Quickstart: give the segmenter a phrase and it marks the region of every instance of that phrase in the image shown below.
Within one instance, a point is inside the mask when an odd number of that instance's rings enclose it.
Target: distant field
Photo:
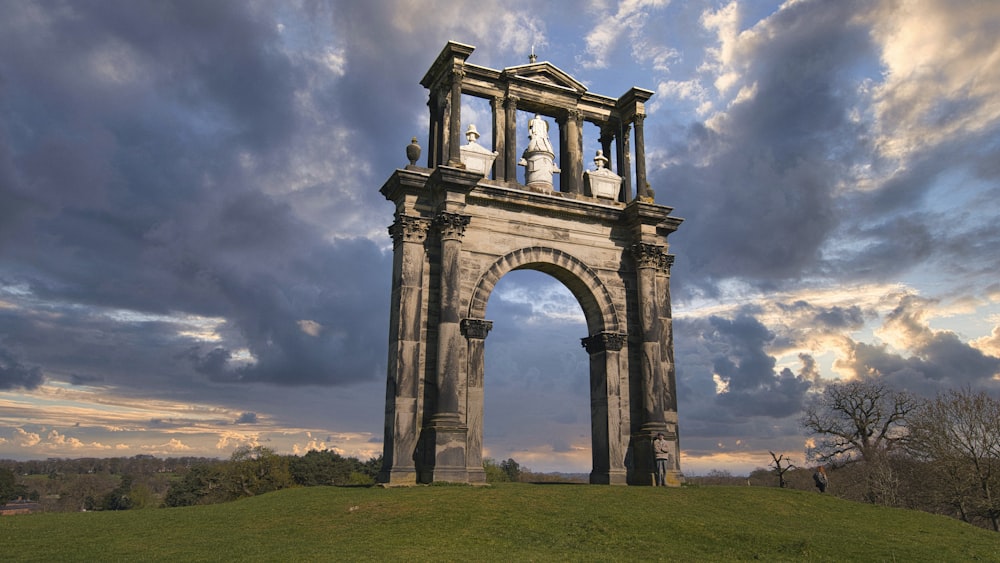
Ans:
[[[784,561],[1000,561],[1000,534],[932,514],[858,504],[811,492],[764,487],[708,487],[654,488],[565,485],[498,484],[490,487],[438,486],[387,489],[318,487],[290,489],[227,504],[194,507],[113,512],[40,514],[0,518],[0,556],[6,561],[195,561],[326,561],[330,560],[539,561],[565,560]]]

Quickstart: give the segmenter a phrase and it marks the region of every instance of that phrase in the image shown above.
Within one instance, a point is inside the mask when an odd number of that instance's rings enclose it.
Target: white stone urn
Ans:
[[[608,160],[603,154],[603,150],[598,150],[594,159],[596,169],[592,171],[584,171],[584,180],[585,188],[590,196],[594,197],[617,200],[619,196],[623,180],[621,177],[605,167]]]
[[[474,124],[470,124],[466,134],[468,144],[460,147],[460,154],[461,162],[465,165],[467,170],[481,173],[485,177],[490,173],[495,159],[499,153],[495,151],[490,151],[477,143],[480,136]]]

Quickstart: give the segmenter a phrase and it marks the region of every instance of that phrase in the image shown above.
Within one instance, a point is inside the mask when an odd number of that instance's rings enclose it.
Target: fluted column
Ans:
[[[492,322],[487,320],[467,318],[461,321],[461,330],[467,341],[468,380],[466,398],[467,444],[467,468],[470,482],[486,482],[482,453],[483,443],[484,374],[484,341],[492,327]]]
[[[394,242],[393,280],[387,377],[383,466],[379,476],[381,482],[393,484],[411,484],[416,482],[415,453],[417,449],[417,437],[420,421],[421,327],[422,319],[423,279],[425,256],[424,244],[430,224],[428,220],[400,214],[389,230]]]
[[[589,482],[596,484],[627,484],[625,460],[628,445],[628,386],[627,367],[624,361],[628,353],[622,351],[626,342],[626,334],[602,332],[582,339],[581,343],[590,356],[590,365],[592,440],[592,470]]]

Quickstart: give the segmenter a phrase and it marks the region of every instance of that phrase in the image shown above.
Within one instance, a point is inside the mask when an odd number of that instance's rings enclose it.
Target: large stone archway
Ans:
[[[395,205],[393,282],[390,325],[383,468],[379,480],[389,485],[439,481],[483,482],[482,449],[484,342],[493,324],[484,317],[489,295],[502,276],[516,269],[534,269],[550,274],[568,287],[583,308],[589,334],[580,340],[590,360],[593,465],[591,483],[652,484],[654,465],[649,442],[661,431],[674,444],[673,467],[667,482],[681,481],[669,283],[672,260],[666,238],[682,221],[670,216],[671,208],[656,204],[646,183],[642,138],[643,101],[652,93],[634,88],[617,100],[595,95],[549,63],[534,63],[495,71],[465,63],[473,48],[449,42],[422,82],[432,93],[428,167],[412,164],[393,173],[380,192]],[[516,179],[513,105],[559,118],[562,169],[559,191],[550,183],[555,154],[533,140],[521,162],[531,180],[522,185]],[[493,98],[495,153],[479,147],[470,133],[468,145],[458,146],[462,93]],[[601,168],[585,173],[580,165],[583,120],[598,125],[606,153],[614,146],[621,177]],[[637,197],[628,195],[632,159],[629,138],[634,124]],[[622,191],[612,195],[597,191],[598,176],[610,177]],[[495,167],[475,160],[482,154],[498,158]]]

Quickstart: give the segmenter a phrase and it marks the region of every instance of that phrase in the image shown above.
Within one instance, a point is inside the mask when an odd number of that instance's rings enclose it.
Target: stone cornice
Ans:
[[[490,208],[497,208],[553,216],[586,218],[590,220],[609,223],[616,222],[622,217],[623,204],[615,202],[602,202],[594,198],[561,192],[541,193],[526,190],[522,187],[514,188],[480,183],[467,197],[467,204]]]

